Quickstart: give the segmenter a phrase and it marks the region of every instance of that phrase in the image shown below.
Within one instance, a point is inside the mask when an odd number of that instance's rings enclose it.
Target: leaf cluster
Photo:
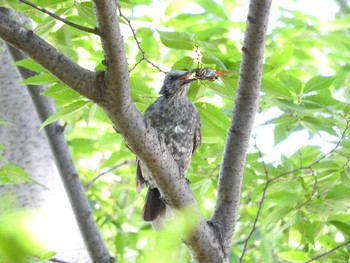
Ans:
[[[246,160],[239,221],[234,239],[231,262],[237,262],[245,249],[244,262],[302,262],[336,246],[343,240],[349,240],[350,144],[349,140],[350,100],[348,27],[349,13],[330,21],[323,21],[295,10],[280,7],[278,24],[273,25],[267,40],[266,54],[257,119],[263,119],[255,128],[256,143],[252,141]],[[155,100],[164,75],[142,58],[146,57],[163,69],[187,69],[201,66],[231,72],[219,82],[194,82],[188,95],[195,104],[201,117],[203,144],[194,155],[188,175],[191,185],[204,214],[209,218],[213,209],[222,154],[235,96],[241,52],[244,24],[229,15],[236,7],[232,1],[195,1],[140,1],[125,0],[120,2],[122,12],[131,22],[137,37],[137,42],[126,20],[120,19],[130,71],[131,94],[137,108],[142,112]],[[140,218],[144,193],[137,195],[134,182],[135,165],[127,164],[105,174],[86,191],[97,221],[110,249],[121,262],[154,262],[154,255],[160,258],[167,255],[167,262],[189,262],[189,256],[179,237],[170,231],[156,235]],[[58,108],[57,113],[48,119],[42,126],[59,119],[67,121],[66,133],[70,148],[83,182],[86,184],[99,174],[124,161],[132,161],[135,157],[125,146],[123,140],[112,128],[105,114],[96,106],[62,84],[30,59],[16,63],[40,73],[39,76],[24,80],[25,84],[50,86],[42,95],[53,98]],[[14,1],[0,1],[14,6],[31,17],[37,23],[34,31],[55,45],[60,51],[77,63],[96,70],[103,70],[101,46],[97,37],[67,26],[42,13]],[[95,27],[91,1],[37,1],[33,2],[79,25]],[[344,247],[322,258],[319,262],[349,261],[349,247]],[[306,133],[307,140],[302,144],[292,135]],[[258,134],[268,134],[270,147],[259,148],[267,139]],[[291,152],[284,149],[297,145],[297,149]],[[152,254],[157,249],[168,253]],[[171,226],[176,230],[180,224]],[[277,153],[270,158],[272,152]]]

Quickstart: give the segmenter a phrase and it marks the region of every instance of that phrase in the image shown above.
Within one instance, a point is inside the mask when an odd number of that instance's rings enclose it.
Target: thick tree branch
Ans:
[[[100,1],[94,0],[96,17],[99,30],[107,68],[105,77],[106,88],[105,92],[106,96],[106,104],[102,106],[109,117],[112,121],[114,126],[122,135],[125,139],[128,145],[149,168],[161,192],[163,197],[169,206],[174,209],[179,209],[190,206],[198,223],[192,233],[186,239],[186,243],[189,247],[196,262],[220,262],[223,257],[223,253],[216,235],[213,229],[204,220],[200,211],[198,204],[195,199],[186,180],[181,175],[179,166],[168,151],[164,143],[159,138],[155,130],[147,126],[143,118],[137,110],[130,97],[129,82],[129,75],[123,43],[122,37],[120,32],[118,18],[116,13],[117,3],[113,0]]]
[[[221,230],[224,249],[227,254],[229,254],[230,249],[237,218],[239,205],[242,179],[246,154],[248,147],[257,107],[260,88],[264,54],[265,40],[271,3],[271,0],[252,0],[250,3],[247,21],[246,32],[242,49],[243,53],[240,69],[238,87],[229,131],[225,146],[223,159],[219,177],[218,194],[215,209],[211,220],[214,225]]]
[[[45,127],[45,130],[49,144],[53,154],[55,161],[57,167],[75,215],[81,233],[90,256],[93,262],[110,263],[114,262],[114,260],[110,255],[102,239],[98,228],[95,221],[82,184],[78,175],[71,157],[65,137],[57,121]],[[40,95],[40,93],[44,91],[44,87],[40,86],[33,87],[29,86],[28,91],[41,121],[43,122],[56,111],[52,100]],[[8,46],[11,54],[15,61],[21,60],[26,57],[16,49],[12,47]],[[29,70],[23,68],[19,68],[19,71],[23,78],[25,79],[34,75],[34,73]]]
[[[85,97],[96,102],[101,102],[103,98],[102,94],[98,88],[101,86],[99,82],[100,82],[99,74],[97,74],[81,67],[66,57],[45,41],[37,36],[34,32],[23,27],[13,20],[9,15],[5,13],[4,8],[0,9],[0,38],[1,38],[13,46],[20,50],[40,64],[61,81]]]

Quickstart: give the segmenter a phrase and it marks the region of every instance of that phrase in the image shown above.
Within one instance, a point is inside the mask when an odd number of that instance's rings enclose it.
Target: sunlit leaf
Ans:
[[[16,65],[22,67],[29,69],[33,71],[40,72],[46,72],[46,71],[43,67],[33,60],[29,58],[25,58],[27,59],[20,60],[15,62]]]
[[[201,118],[202,129],[202,133],[203,137],[215,137],[220,138],[224,141],[226,137],[229,124],[229,119],[218,109],[214,106],[210,104],[206,103],[195,103],[196,106]]]
[[[68,116],[72,114],[76,111],[91,103],[91,102],[83,100],[79,101],[78,101],[71,104],[62,108],[61,108],[47,119],[44,122],[40,127],[40,129],[44,128],[44,127],[53,122],[61,118],[67,117]]]
[[[316,76],[312,78],[305,84],[304,91],[306,93],[311,91],[315,91],[327,88],[329,88],[336,78],[336,77],[331,76],[331,77],[320,76]]]
[[[15,184],[28,183],[32,183],[34,182],[30,174],[18,166],[8,163],[0,167],[0,185],[5,184]]]
[[[161,41],[166,47],[170,48],[186,50],[192,50],[194,47],[194,39],[192,35],[187,33],[181,32],[168,32],[156,30],[160,36]]]
[[[76,8],[77,8],[79,16],[88,24],[95,28],[96,25],[96,21],[94,16],[93,9],[91,2],[74,2]]]
[[[48,73],[41,73],[43,74],[33,76],[26,79],[19,83],[22,83],[20,84],[35,85],[41,85],[54,83],[58,81],[57,78],[52,75]]]
[[[278,253],[278,256],[282,259],[286,260],[289,262],[294,262],[298,263],[299,262],[303,262],[309,259],[308,254],[304,252],[300,251],[286,251]]]
[[[82,98],[82,96],[73,90],[67,87],[61,83],[56,83],[41,93],[41,95],[47,96],[59,101],[65,101],[72,102],[76,100],[81,100]]]

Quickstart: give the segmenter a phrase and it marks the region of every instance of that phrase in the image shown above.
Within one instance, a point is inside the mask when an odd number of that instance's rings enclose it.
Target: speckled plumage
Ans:
[[[200,119],[197,111],[194,105],[186,96],[190,84],[193,80],[186,79],[186,75],[190,71],[184,71],[176,70],[168,73],[165,78],[162,88],[160,92],[162,94],[146,111],[144,115],[146,123],[156,129],[168,148],[173,157],[179,164],[181,170],[185,173],[189,167],[192,155],[201,143],[201,132]],[[138,161],[137,178],[137,187],[138,193],[144,186],[149,185],[145,206],[143,210],[142,217],[145,221],[156,221],[165,214],[166,207],[160,198],[160,194],[156,184],[153,180],[151,174],[145,165]]]

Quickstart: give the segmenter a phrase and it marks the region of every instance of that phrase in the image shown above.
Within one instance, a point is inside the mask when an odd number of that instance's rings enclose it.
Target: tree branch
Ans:
[[[145,56],[145,52],[141,47],[140,41],[138,39],[135,31],[131,24],[131,21],[124,15],[123,14],[121,10],[121,6],[119,4],[118,6],[119,16],[123,18],[127,23],[131,31],[132,31],[133,37],[141,54],[142,57],[141,58],[129,71],[130,72],[135,69],[138,64],[139,64],[144,60],[155,68],[158,69],[159,72],[166,73],[166,72],[160,69],[160,67],[155,64],[151,61]]]
[[[226,141],[224,154],[219,177],[218,193],[214,212],[211,220],[216,227],[221,229],[223,244],[226,253],[229,253],[238,214],[240,195],[246,152],[249,145],[249,141],[256,112],[260,88],[264,54],[265,40],[271,3],[271,0],[253,0],[250,2],[247,20],[246,32],[242,49],[243,53],[240,69],[237,92],[230,127]]]
[[[253,222],[251,230],[247,237],[244,241],[244,246],[240,258],[240,262],[242,262],[245,254],[247,250],[249,241],[256,229],[256,226],[259,219],[263,204],[264,203],[267,190],[270,185],[277,180],[287,175],[296,173],[296,172],[308,169],[310,169],[313,177],[314,177],[314,181],[311,193],[307,200],[299,206],[299,208],[311,201],[315,193],[318,180],[314,173],[313,166],[317,164],[328,156],[336,150],[340,145],[346,135],[349,128],[349,121],[345,120],[346,124],[340,138],[337,142],[334,148],[327,153],[323,155],[308,166],[302,166],[297,169],[287,172],[281,174],[274,177],[270,179],[268,175],[268,171],[265,163],[262,158],[262,154],[258,147],[255,147],[258,149],[259,155],[262,160],[262,163],[264,168],[266,179],[265,185],[262,192],[262,195],[258,204],[258,209]],[[296,179],[300,177],[296,177],[292,179]]]
[[[258,204],[258,209],[252,225],[251,230],[246,238],[245,237],[243,249],[241,255],[238,262],[242,263],[243,261],[244,256],[248,248],[248,243],[254,232],[255,232],[257,223],[260,217],[261,212],[262,210],[262,206],[265,200],[267,190],[270,184],[269,177],[269,172],[267,168],[267,166],[264,160],[263,159],[263,155],[255,141],[255,146],[258,151],[264,170],[266,180],[265,185],[263,189],[261,198]]]
[[[98,228],[95,221],[83,187],[72,160],[64,134],[63,133],[57,121],[44,127],[50,147],[54,156],[56,165],[68,196],[81,233],[90,256],[93,262],[110,263],[114,262],[114,260],[110,255],[102,239]],[[40,86],[32,87],[28,86],[28,91],[35,106],[40,119],[43,122],[55,112],[55,107],[52,101],[45,97],[39,94],[44,91],[44,87]],[[25,58],[25,56],[13,47],[8,46],[11,54],[15,61],[21,60]],[[24,79],[32,76],[35,74],[29,70],[23,68],[19,68],[20,73]]]
[[[147,166],[152,173],[154,179],[161,192],[164,199],[172,209],[179,209],[187,207],[191,207],[194,217],[198,223],[193,231],[186,239],[186,243],[189,247],[196,262],[220,262],[223,257],[223,253],[220,247],[220,243],[213,229],[204,220],[197,203],[186,180],[181,174],[177,163],[168,151],[166,145],[159,138],[157,133],[153,128],[146,125],[143,118],[137,110],[130,97],[129,82],[129,73],[122,38],[116,13],[117,6],[114,0],[99,1],[94,0],[95,10],[99,32],[101,33],[101,40],[106,62],[106,73],[105,77],[106,89],[106,103],[103,107],[113,124],[123,137],[128,145]]]
[[[12,19],[10,15],[6,13],[5,8],[0,8],[0,37],[11,45],[20,50],[40,64],[65,84],[73,89],[85,97],[97,103],[103,101],[102,93],[100,88],[100,74],[97,74],[81,67],[59,52],[47,42],[40,38],[32,31],[25,28]],[[2,9],[5,12],[1,12]]]
[[[303,170],[310,169],[335,151],[336,151],[345,137],[349,128],[349,122],[348,120],[344,120],[346,121],[346,125],[339,139],[333,149],[332,149],[327,153],[323,155],[312,163],[306,166],[302,166],[297,169],[292,170],[278,175],[271,179],[270,180],[271,182],[274,181],[278,180],[280,178],[290,174],[294,174],[295,172]]]
[[[98,31],[94,28],[91,28],[79,25],[62,18],[49,11],[30,2],[25,0],[18,0],[18,1],[30,6],[60,21],[67,25],[68,25],[79,30],[94,34],[99,35]]]
[[[104,175],[112,171],[125,165],[132,164],[136,162],[134,161],[125,161],[121,163],[114,166],[110,168],[106,171],[99,174],[95,177],[88,183],[84,186],[85,191],[89,189],[91,186],[93,184],[100,178]]]
[[[304,262],[304,263],[308,263],[316,260],[321,258],[322,257],[327,255],[343,247],[345,247],[350,245],[350,241],[348,241],[344,243],[339,245],[340,246],[334,247],[334,248],[327,251],[312,258]]]

